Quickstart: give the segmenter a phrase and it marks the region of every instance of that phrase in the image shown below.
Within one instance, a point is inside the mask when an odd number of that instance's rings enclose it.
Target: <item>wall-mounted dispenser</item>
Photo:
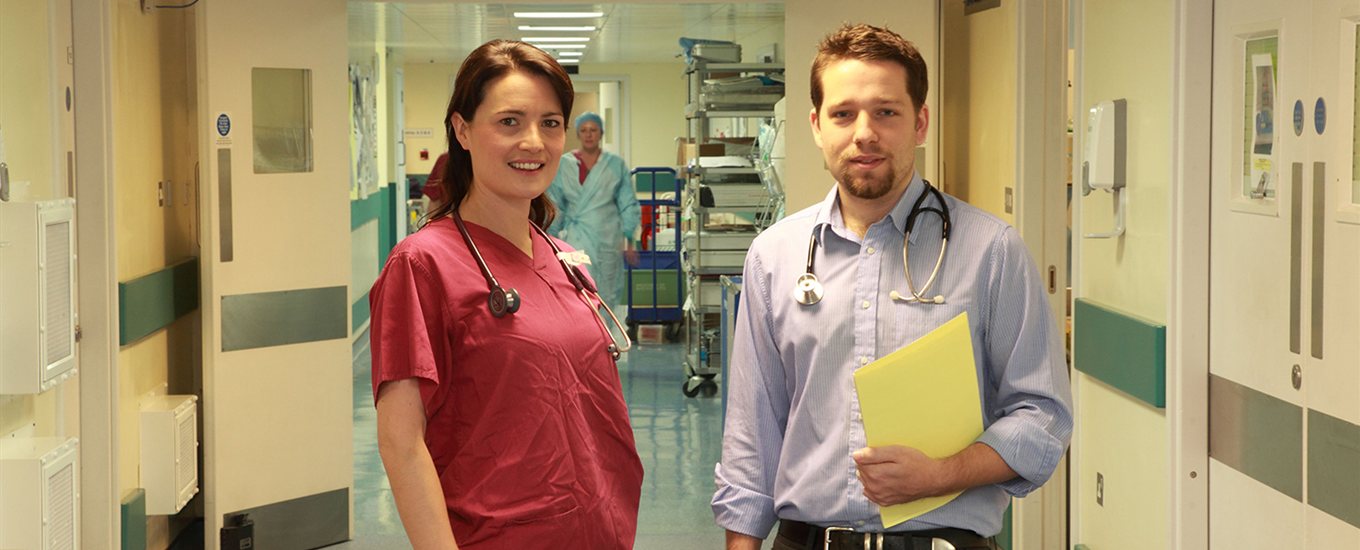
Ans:
[[[1116,217],[1114,230],[1102,233],[1084,233],[1085,238],[1114,238],[1123,234],[1125,226],[1125,212],[1127,205],[1127,197],[1125,192],[1127,136],[1126,129],[1126,99],[1117,99],[1098,103],[1090,108],[1088,116],[1082,167],[1082,196],[1089,195],[1094,188],[1113,193],[1116,204]]]

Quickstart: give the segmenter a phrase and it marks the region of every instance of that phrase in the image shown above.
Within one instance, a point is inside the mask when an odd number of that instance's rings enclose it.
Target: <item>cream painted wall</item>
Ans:
[[[942,183],[948,192],[1013,224],[1015,215],[1005,211],[1005,188],[1016,186],[1017,106],[1018,101],[1016,40],[1018,8],[1016,2],[1002,2],[1000,7],[965,16],[962,2],[943,2],[940,74],[933,79],[938,85],[941,108],[932,121],[940,129],[943,172]]]
[[[1127,183],[1129,198],[1125,235],[1118,239],[1080,239],[1079,232],[1106,231],[1113,225],[1112,196],[1099,191],[1080,199],[1081,217],[1073,232],[1077,242],[1075,294],[1145,318],[1166,322],[1171,247],[1169,242],[1170,144],[1172,125],[1172,78],[1173,6],[1171,0],[1104,0],[1082,3],[1079,84],[1075,125],[1084,126],[1087,107],[1101,100],[1120,98],[1128,100]],[[1167,510],[1171,498],[1167,481],[1168,427],[1165,413],[1076,372],[1077,426],[1073,447],[1080,466],[1073,483],[1074,512],[1073,542],[1104,550],[1163,547],[1167,539]],[[1095,505],[1095,472],[1104,474],[1105,506]]]
[[[452,79],[457,69],[456,65],[444,63],[413,63],[405,65],[404,71],[405,127],[408,132],[421,129],[430,129],[432,138],[415,137],[408,134],[406,138],[406,170],[408,174],[428,174],[439,154],[447,150],[447,141],[444,131],[444,117],[451,92]],[[419,152],[423,149],[429,150],[429,158],[424,160],[419,159]]]
[[[112,77],[115,158],[113,179],[116,214],[117,279],[125,282],[197,254],[195,168],[197,142],[194,129],[195,88],[191,17],[182,10],[159,10],[146,15],[135,2],[119,2],[114,9],[114,45]],[[151,394],[194,392],[192,374],[199,363],[197,314],[190,314],[166,328],[119,350],[118,408],[116,412],[117,478],[119,499],[141,484],[140,476],[140,399]],[[165,548],[174,534],[167,517],[152,517],[148,523],[148,545],[153,548]],[[158,206],[157,183],[164,180],[174,186],[166,206]]]
[[[51,88],[54,75],[47,56],[33,54],[46,51],[50,40],[48,0],[0,0],[0,57],[0,130],[3,134],[11,181],[17,189],[20,182],[28,182],[29,200],[42,200],[56,197],[52,189],[54,156],[53,143],[55,132],[52,121],[58,107],[53,100]]]
[[[810,97],[810,67],[820,40],[845,22],[863,22],[888,27],[916,44],[926,60],[930,76],[938,73],[937,18],[937,1],[911,0],[894,3],[894,9],[889,10],[874,2],[824,2],[817,0],[788,0],[785,4],[786,86],[788,120],[786,138],[786,174],[787,212],[793,213],[822,200],[834,182],[825,170],[822,153],[814,143],[808,116],[812,107]],[[938,127],[932,122],[927,139],[927,159],[917,161],[917,168],[926,178],[936,178]],[[931,76],[931,86],[926,103],[934,113],[939,107],[938,95],[935,90],[935,77]]]
[[[678,60],[673,63],[641,64],[582,64],[581,75],[602,75],[627,76],[632,90],[623,91],[628,98],[627,117],[631,132],[629,167],[644,166],[675,166],[676,152],[676,138],[685,135],[684,107],[687,96],[683,75],[684,65]]]
[[[1118,239],[1082,239],[1081,277],[1078,294],[1153,320],[1165,320],[1168,287],[1170,162],[1171,109],[1172,17],[1171,0],[1130,1],[1087,2],[1085,10],[1082,95],[1074,123],[1083,127],[1088,107],[1102,100],[1122,98],[1128,101],[1127,138],[1127,202],[1125,235]],[[1106,231],[1113,226],[1114,203],[1112,194],[1096,191],[1081,199],[1082,231]]]

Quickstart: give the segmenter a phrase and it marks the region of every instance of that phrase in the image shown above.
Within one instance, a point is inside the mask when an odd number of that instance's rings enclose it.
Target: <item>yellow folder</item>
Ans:
[[[854,376],[868,447],[899,445],[914,448],[933,458],[944,458],[958,453],[975,441],[983,431],[979,387],[967,314],[965,312],[910,344],[856,371]],[[956,493],[881,508],[880,513],[884,527],[890,527],[919,516],[946,504],[961,493]]]

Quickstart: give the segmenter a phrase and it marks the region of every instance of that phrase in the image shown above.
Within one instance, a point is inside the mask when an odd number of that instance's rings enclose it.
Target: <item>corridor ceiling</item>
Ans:
[[[475,47],[493,38],[518,38],[534,36],[589,36],[590,40],[583,52],[582,63],[653,63],[674,61],[680,50],[676,41],[681,37],[735,40],[740,37],[775,32],[782,36],[784,21],[783,2],[698,3],[683,1],[641,1],[625,4],[524,4],[449,2],[386,2],[353,0],[349,4],[349,40],[351,52],[371,52],[380,40],[405,62],[459,62]],[[527,19],[514,17],[514,12],[557,12],[582,11],[603,12],[602,17],[591,19]],[[546,26],[576,25],[598,27],[594,32],[551,32],[518,30],[521,25]]]

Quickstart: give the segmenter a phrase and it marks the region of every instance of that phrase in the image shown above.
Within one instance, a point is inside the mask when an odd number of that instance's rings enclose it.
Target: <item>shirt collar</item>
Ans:
[[[839,185],[834,185],[820,204],[814,223],[814,229],[819,243],[823,242],[826,228],[830,227],[847,230],[839,208]],[[914,173],[907,188],[888,215],[891,222],[900,233],[905,233],[905,225],[913,204],[925,191],[926,182],[920,177],[919,173]],[[914,245],[918,239],[919,232],[911,236],[911,241]]]

